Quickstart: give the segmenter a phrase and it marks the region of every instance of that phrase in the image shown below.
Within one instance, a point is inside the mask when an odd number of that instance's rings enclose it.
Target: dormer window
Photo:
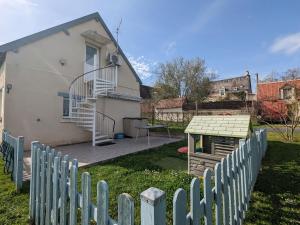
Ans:
[[[280,89],[280,91],[281,99],[288,100],[288,99],[292,99],[294,96],[294,87],[288,86],[286,86]]]
[[[219,88],[219,92],[220,96],[225,96],[226,92],[224,87],[220,89]]]

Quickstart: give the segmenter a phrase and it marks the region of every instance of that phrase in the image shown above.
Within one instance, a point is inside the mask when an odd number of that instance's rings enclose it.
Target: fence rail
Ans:
[[[172,112],[159,112],[161,111],[146,113],[142,113],[142,116],[153,122],[155,121],[153,120],[160,121],[166,123],[175,123],[178,125],[184,126],[184,127],[190,122],[193,117],[193,116],[202,115],[221,115],[219,114],[226,115],[249,115],[249,112],[244,112],[240,110],[228,110],[228,111],[224,113],[224,111],[220,112],[212,112],[206,111],[207,112],[200,111],[197,112],[195,111]],[[255,117],[253,113],[250,115]]]
[[[23,181],[23,165],[24,143],[24,137],[21,136],[17,137],[13,137],[7,130],[3,130],[2,137],[1,150],[4,161],[4,172],[11,174],[12,179],[16,185],[16,191],[18,192],[22,189]]]
[[[88,225],[92,219],[99,225],[134,225],[134,203],[132,197],[125,193],[118,196],[118,218],[115,220],[109,216],[109,190],[106,181],[97,182],[97,201],[94,205],[91,200],[91,176],[86,172],[82,174],[81,192],[78,191],[78,163],[76,159],[72,160],[51,148],[34,141],[31,148],[32,153],[32,174],[30,190],[30,218],[33,224],[59,225],[69,224],[74,225],[81,221],[81,225]],[[187,195],[185,190],[179,188],[175,193],[173,200],[173,225],[201,225],[203,218],[206,225],[215,224],[229,224],[233,225],[241,224],[245,217],[245,213],[249,206],[250,197],[260,168],[261,162],[267,148],[266,130],[258,130],[247,140],[241,140],[239,148],[222,159],[221,163],[216,164],[214,172],[208,169],[205,170],[203,179],[204,197],[200,199],[200,178],[194,178],[191,183],[190,190],[190,211],[187,210]],[[141,225],[166,225],[166,200],[164,191],[152,187],[141,193]],[[80,208],[80,216],[77,214]]]

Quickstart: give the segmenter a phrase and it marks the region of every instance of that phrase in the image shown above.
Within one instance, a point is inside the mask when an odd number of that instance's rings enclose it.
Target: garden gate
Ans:
[[[12,179],[15,183],[16,185],[16,191],[18,192],[21,190],[23,182],[23,163],[24,141],[24,137],[20,136],[18,137],[14,137],[6,130],[4,130],[2,134],[1,152],[3,157],[4,163],[4,172],[10,174]]]

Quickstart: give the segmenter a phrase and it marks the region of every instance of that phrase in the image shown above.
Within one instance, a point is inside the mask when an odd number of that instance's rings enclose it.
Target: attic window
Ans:
[[[293,96],[294,92],[294,88],[290,87],[291,86],[287,86],[285,87],[280,90],[281,92],[281,99],[286,99],[284,100],[291,99]]]
[[[220,96],[225,96],[226,92],[224,87],[220,89],[219,88],[219,92]]]

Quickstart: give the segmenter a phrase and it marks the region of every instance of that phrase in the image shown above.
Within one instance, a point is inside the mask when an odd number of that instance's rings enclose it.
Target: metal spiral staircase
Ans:
[[[100,68],[89,71],[75,78],[71,83],[69,89],[69,114],[71,121],[75,123],[78,126],[85,130],[92,132],[92,138],[93,146],[98,144],[112,142],[114,134],[115,124],[115,120],[110,116],[96,110],[96,101],[98,97],[106,96],[110,93],[115,92],[117,84],[117,67],[113,66],[108,67]]]

